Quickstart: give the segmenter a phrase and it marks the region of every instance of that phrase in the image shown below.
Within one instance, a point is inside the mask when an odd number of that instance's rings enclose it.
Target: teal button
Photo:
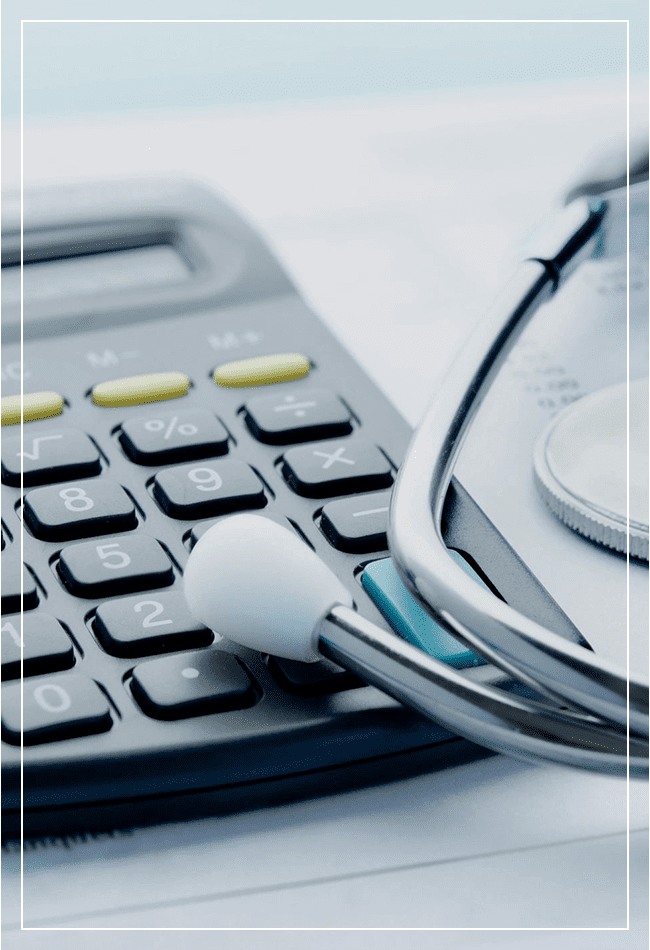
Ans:
[[[429,654],[446,663],[457,668],[463,668],[485,664],[485,660],[465,648],[441,627],[418,605],[405,588],[390,557],[368,564],[361,577],[361,583],[382,614],[394,630],[407,641],[419,647]],[[450,549],[449,553],[466,572],[485,587],[484,583],[476,573],[458,553]]]

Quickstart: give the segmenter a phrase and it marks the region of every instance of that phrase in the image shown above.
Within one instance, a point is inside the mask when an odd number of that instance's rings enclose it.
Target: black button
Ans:
[[[24,518],[32,533],[41,540],[62,541],[107,534],[133,529],[138,525],[133,503],[122,487],[115,481],[103,478],[59,486],[35,489],[27,493],[24,500]]]
[[[2,561],[2,579],[1,583],[2,597],[2,614],[9,613],[18,613],[22,610],[30,610],[35,608],[39,601],[35,580],[31,573],[17,558],[6,555]],[[21,578],[23,589],[22,609],[21,606]]]
[[[174,577],[171,562],[158,541],[144,534],[108,539],[104,541],[71,545],[62,550],[58,567],[59,573],[66,587],[75,595],[87,598],[100,598],[167,586],[173,582]]]
[[[355,553],[366,553],[387,549],[387,539],[388,513],[391,493],[390,491],[365,495],[360,495],[328,503],[323,509],[321,521],[321,528],[332,545],[340,550]]]
[[[381,451],[369,441],[359,439],[327,442],[291,449],[285,453],[282,470],[284,476],[291,488],[299,495],[315,498],[366,491],[387,487],[392,484],[391,465]]]
[[[209,645],[213,640],[214,634],[189,613],[183,594],[176,592],[167,592],[154,595],[147,594],[103,603],[98,609],[94,623],[95,634],[106,651],[112,655],[122,657],[137,657],[190,649]]]
[[[25,681],[2,687],[2,737],[6,742],[16,745],[20,745],[20,697],[23,690],[23,732],[25,745],[30,745],[104,732],[111,728],[112,722],[109,705],[105,695],[93,680],[81,674],[67,674]]]
[[[138,665],[134,671],[132,683],[133,694],[141,707],[150,717],[171,720],[249,707],[255,702],[255,693],[251,679],[235,657],[223,651],[211,649],[192,653],[186,653],[151,661]]]
[[[147,418],[143,417],[134,418],[123,424],[120,441],[127,455],[136,463],[146,465],[157,465],[223,455],[228,452],[228,433],[222,424],[207,409],[172,413],[160,413]]]
[[[71,640],[57,619],[47,614],[35,613],[23,617],[23,636],[22,643],[24,676],[33,676],[68,669],[74,665],[74,654]],[[21,676],[21,615],[17,615],[5,618],[2,622],[2,680],[15,679]]]
[[[276,682],[286,691],[301,696],[321,696],[348,689],[360,687],[367,685],[355,675],[328,660],[324,659],[315,663],[304,663],[271,656],[268,659],[268,668]]]
[[[277,393],[252,399],[245,406],[245,421],[257,440],[270,444],[285,444],[331,438],[348,434],[352,431],[349,411],[334,394],[326,390],[305,390],[288,394]]]
[[[88,436],[79,430],[70,428],[45,431],[35,435],[25,433],[22,454],[20,437],[15,437],[3,440],[2,451],[2,483],[20,487],[21,454],[23,466],[23,484],[27,487],[98,475],[101,469],[99,452]]]
[[[172,517],[179,519],[194,519],[220,515],[239,510],[263,507],[266,503],[263,486],[255,472],[244,462],[233,459],[180,466],[165,470],[156,475],[153,490],[154,496],[165,512]]]

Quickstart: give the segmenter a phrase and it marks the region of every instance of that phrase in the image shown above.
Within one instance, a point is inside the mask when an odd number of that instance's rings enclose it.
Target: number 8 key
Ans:
[[[137,522],[134,504],[124,489],[110,478],[87,479],[80,484],[67,484],[34,489],[26,494],[24,500],[24,521],[37,538],[47,541],[62,541],[113,533],[136,528]]]

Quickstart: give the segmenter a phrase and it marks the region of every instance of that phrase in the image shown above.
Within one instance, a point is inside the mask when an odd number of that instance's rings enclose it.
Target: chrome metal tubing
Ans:
[[[459,672],[413,646],[395,634],[384,631],[349,608],[341,606],[332,609],[319,627],[319,650],[322,655],[356,673],[366,681],[457,734],[493,750],[528,760],[542,760],[619,775],[627,775],[628,747],[626,733],[591,717],[570,712],[471,681]],[[629,775],[648,778],[648,742],[632,738],[629,743]]]
[[[389,523],[389,547],[400,576],[417,601],[441,625],[464,644],[504,671],[534,686],[542,695],[590,714],[620,730],[629,726],[631,734],[648,738],[648,686],[642,681],[628,681],[623,671],[512,609],[474,581],[449,555],[441,534],[442,511],[454,466],[465,436],[485,395],[520,334],[540,306],[553,293],[559,279],[595,246],[605,210],[603,205],[594,210],[583,200],[575,203],[583,215],[576,227],[576,206],[567,209],[568,225],[548,259],[526,261],[473,335],[432,402],[413,439],[393,492]],[[464,735],[473,733],[471,728],[452,727]],[[557,762],[566,760],[557,745]],[[424,472],[432,473],[428,484],[423,477]],[[591,762],[595,753],[584,754]],[[487,735],[496,727],[491,722]],[[522,747],[531,747],[528,739]]]

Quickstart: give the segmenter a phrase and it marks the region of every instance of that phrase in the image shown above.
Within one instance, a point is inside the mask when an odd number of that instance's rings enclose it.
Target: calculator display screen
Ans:
[[[25,302],[31,302],[51,300],[65,296],[81,296],[155,285],[178,283],[189,279],[191,271],[179,253],[171,245],[155,245],[104,253],[86,254],[79,256],[24,264],[23,291]],[[2,298],[4,306],[20,303],[20,266],[15,265],[2,267]]]

